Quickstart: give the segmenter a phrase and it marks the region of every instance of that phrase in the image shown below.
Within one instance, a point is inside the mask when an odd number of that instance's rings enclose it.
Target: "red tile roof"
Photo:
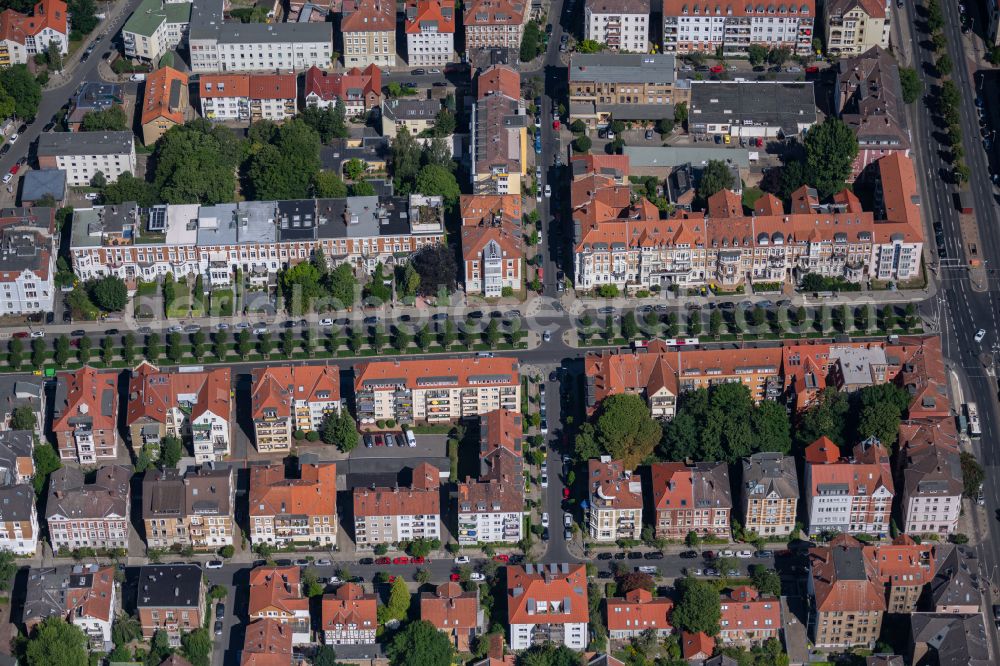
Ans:
[[[249,97],[250,83],[250,76],[238,74],[202,74],[199,80],[199,98],[224,98],[235,97],[244,98]]]
[[[815,448],[819,441],[808,447],[815,452],[811,458],[807,449],[807,464],[809,468],[810,487],[806,489],[810,496],[815,497],[820,494],[820,486],[834,484],[847,486],[847,495],[873,497],[879,489],[884,487],[891,495],[895,492],[888,454],[884,448],[877,444],[866,447],[860,444],[855,447],[853,459],[843,459],[831,461],[827,458],[819,459],[820,454]]]
[[[521,624],[535,624],[543,621],[550,624],[587,623],[589,616],[586,565],[549,564],[543,565],[508,566],[506,570],[507,588],[508,625]],[[545,603],[549,611],[538,612],[539,605]]]
[[[522,455],[523,426],[522,415],[518,412],[506,409],[499,409],[488,412],[480,417],[480,427],[481,437],[480,458],[488,457],[498,449],[505,449],[519,457]]]
[[[180,86],[186,91],[189,80],[187,74],[167,66],[159,69],[147,76],[145,81],[142,102],[141,124],[145,125],[160,118],[165,118],[177,124],[183,124],[185,107],[170,105],[174,101],[171,94],[175,82],[179,82]]]
[[[780,600],[772,597],[762,597],[754,588],[747,586],[740,586],[730,590],[729,595],[723,595],[720,606],[721,610],[721,627],[724,632],[759,631],[773,631],[776,635],[780,630],[782,625],[781,620]]]
[[[809,554],[816,606],[818,612],[886,611],[886,603],[884,590],[872,552],[865,549],[857,539],[844,533],[833,538],[828,545],[811,548]]]
[[[420,618],[431,623],[440,630],[447,631],[466,631],[476,629],[479,625],[479,614],[478,591],[465,592],[459,583],[447,582],[437,587],[434,592],[423,592],[420,597]]]
[[[643,504],[640,477],[629,470],[624,469],[622,460],[616,460],[590,459],[588,463],[587,487],[591,499],[591,503],[595,508],[610,509],[641,509]]]
[[[86,366],[72,373],[60,373],[57,378],[58,383],[67,385],[64,404],[54,404],[52,431],[56,433],[75,431],[75,425],[70,422],[78,417],[85,416],[92,420],[92,430],[114,430],[117,426],[117,407],[118,403],[117,384],[118,372],[100,371],[90,366]],[[60,395],[58,388],[56,394]]]
[[[524,3],[513,0],[474,0],[466,6],[464,17],[464,26],[503,25],[519,25],[523,23],[525,8]]]
[[[297,479],[285,478],[285,466],[281,463],[266,466],[262,465],[250,466],[249,516],[298,515],[313,516],[336,515],[336,462],[301,465],[301,476]]]
[[[298,611],[309,609],[309,599],[303,596],[301,588],[300,568],[296,566],[277,567],[261,566],[252,570],[249,578],[250,594],[247,613],[251,619],[273,610],[280,614],[293,615]]]
[[[341,22],[341,33],[362,32],[391,32],[395,30],[396,2],[389,0],[345,0],[344,5],[344,13]]]
[[[830,464],[838,462],[841,457],[840,448],[828,436],[822,436],[805,448],[805,459],[807,463],[816,464]]]
[[[413,482],[410,488],[388,487],[364,488],[353,488],[354,517],[417,515],[440,516],[440,474],[437,468],[427,463],[421,463],[413,471]]]
[[[292,662],[292,630],[291,626],[270,618],[254,620],[247,626],[246,631],[241,661],[241,666],[290,666]]]
[[[363,99],[373,92],[381,97],[381,70],[372,63],[363,70],[354,67],[345,73],[334,73],[325,71],[313,66],[306,71],[304,90],[304,96],[315,94],[325,101],[333,101],[337,99],[347,100],[355,98]]]
[[[390,390],[397,386],[413,389],[422,389],[469,386],[487,383],[491,386],[515,386],[519,384],[518,359],[509,357],[477,358],[450,358],[395,361],[378,361],[358,363],[355,367],[355,391],[365,390],[366,386],[376,390]]]
[[[182,397],[187,402],[191,397],[195,398],[190,414],[192,420],[209,411],[227,420],[231,417],[231,372],[229,368],[215,368],[200,372],[161,372],[156,366],[144,361],[131,374],[125,425],[129,426],[141,419],[148,419],[158,423],[166,423],[168,410],[180,407]]]
[[[455,33],[455,0],[407,0],[405,14],[405,33],[410,34],[419,34],[426,28],[432,28],[435,33]]]
[[[115,609],[112,605],[112,598],[114,594],[115,582],[114,578],[115,572],[113,567],[108,566],[98,569],[92,573],[84,572],[92,576],[90,587],[79,587],[71,586],[65,589],[65,610],[68,615],[79,615],[104,621],[109,621],[113,619]]]
[[[692,633],[686,631],[682,631],[681,636],[681,645],[683,657],[687,660],[704,659],[712,655],[715,648],[715,639],[702,632]]]
[[[21,14],[11,9],[7,9],[0,13],[0,40],[9,40],[24,45],[28,36],[34,37],[47,28],[67,36],[67,4],[61,0],[45,0],[34,5],[32,16]]]
[[[618,597],[608,598],[606,606],[607,622],[608,631],[643,631],[647,629],[666,630],[672,631],[672,627],[669,621],[669,617],[674,605],[670,599],[665,597],[653,597],[649,591],[644,589],[635,589],[627,592],[624,598]]]
[[[513,258],[520,262],[524,251],[523,230],[521,224],[520,206],[514,203],[520,198],[515,195],[462,195],[462,212],[461,245],[464,259],[470,261],[480,258],[484,248],[492,241],[497,243],[506,256]]]
[[[894,586],[921,586],[931,581],[936,573],[935,548],[934,543],[918,544],[908,535],[902,534],[895,538],[892,543],[865,547],[873,556],[880,578],[887,584]]]
[[[361,586],[353,583],[342,584],[333,594],[323,595],[321,609],[321,631],[337,631],[340,626],[353,625],[362,630],[367,629],[374,631],[378,625],[377,614],[378,597],[374,594],[366,594]]]
[[[279,74],[259,75],[255,74],[249,76],[249,98],[254,99],[297,99],[297,76],[293,74]]]
[[[252,372],[252,415],[254,419],[263,418],[265,410],[274,410],[279,418],[290,416],[293,403],[297,401],[312,402],[333,402],[340,401],[339,370],[336,366],[324,365],[304,365],[300,366],[271,366]]]
[[[521,84],[520,75],[517,71],[506,65],[493,65],[481,73],[477,79],[477,99],[481,100],[486,96],[499,94],[515,99],[521,99],[520,88]]]

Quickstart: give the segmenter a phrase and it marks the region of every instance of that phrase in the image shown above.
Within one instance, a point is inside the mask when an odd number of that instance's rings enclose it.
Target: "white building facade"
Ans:
[[[585,29],[585,38],[605,45],[612,50],[639,53],[647,52],[649,40],[649,27],[650,19],[648,3],[643,1],[625,0],[611,4],[603,0],[591,0],[586,3],[584,23]]]

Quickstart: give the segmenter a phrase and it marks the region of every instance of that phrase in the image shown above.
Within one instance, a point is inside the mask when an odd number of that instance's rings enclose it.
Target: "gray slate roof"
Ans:
[[[978,558],[973,550],[948,544],[942,544],[937,547],[938,552],[950,548],[938,562],[936,573],[930,584],[930,593],[934,608],[961,605],[979,605],[981,601],[981,587]]]
[[[203,572],[199,565],[191,564],[163,564],[161,565],[148,565],[140,568],[136,604],[138,608],[197,608],[199,604],[199,597]]]
[[[33,486],[26,484],[15,485],[0,487],[0,521],[7,522],[15,522],[28,521],[35,512],[35,496]]]
[[[86,484],[83,472],[78,468],[64,467],[52,473],[49,480],[49,492],[46,507],[46,519],[56,516],[64,516],[71,519],[102,519],[113,515],[128,517],[130,468],[120,465],[110,465],[98,469],[94,483]]]
[[[693,126],[701,124],[723,124],[744,125],[748,123],[761,126],[780,127],[786,135],[798,134],[798,125],[817,122],[813,82],[777,82],[767,81],[737,82],[697,81],[692,83],[689,122]]]
[[[986,632],[982,614],[968,615],[929,613],[915,613],[910,615],[912,636],[915,648],[920,648],[923,643],[936,657],[937,666],[986,666],[991,663]]]
[[[665,85],[675,83],[675,57],[671,54],[646,54],[601,53],[597,54],[575,54],[570,61],[569,78],[571,82],[631,83],[636,82]]]
[[[44,133],[39,137],[37,153],[39,157],[45,156],[130,154],[133,149],[133,134],[129,131],[97,131],[95,132],[54,132]]]
[[[780,499],[799,498],[799,489],[794,458],[771,452],[760,452],[742,460],[743,473],[742,477],[744,497],[758,499],[767,497],[773,493],[777,494]]]
[[[21,200],[32,202],[40,199],[47,195],[51,195],[57,202],[62,200],[66,194],[66,172],[61,169],[41,169],[27,171],[22,180]]]

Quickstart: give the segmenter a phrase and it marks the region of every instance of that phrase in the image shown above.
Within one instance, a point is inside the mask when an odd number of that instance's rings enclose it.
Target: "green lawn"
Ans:
[[[234,292],[230,289],[221,289],[212,292],[210,295],[210,301],[209,314],[213,316],[232,316],[234,308]]]

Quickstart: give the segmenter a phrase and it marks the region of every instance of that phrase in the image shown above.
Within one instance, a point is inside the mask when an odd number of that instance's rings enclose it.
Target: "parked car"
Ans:
[[[502,563],[508,563],[510,559],[509,555],[505,554],[498,554],[493,557],[493,560]]]
[[[221,569],[224,565],[223,560],[209,560],[205,565],[207,569]]]
[[[753,555],[752,551],[748,550],[741,550],[736,553],[736,557],[746,559],[751,558]]]
[[[644,553],[644,559],[649,560],[658,560],[664,558],[664,554],[659,551],[652,551]]]
[[[596,559],[601,560],[611,560],[613,556],[613,554],[609,552],[602,552],[598,554]]]
[[[383,556],[376,559],[375,562],[376,565],[387,565],[392,563],[392,561],[387,557]]]
[[[470,575],[470,580],[477,582],[486,581],[486,576],[479,572],[472,572]]]
[[[698,557],[698,553],[694,550],[682,551],[679,556],[683,559],[694,559]]]
[[[645,565],[647,566],[640,566],[636,567],[636,571],[647,574],[654,575],[658,574],[658,569],[654,566]]]
[[[467,564],[470,562],[470,558],[467,556],[459,556],[454,559],[455,564]]]
[[[359,565],[364,566],[369,566],[375,564],[375,562],[373,558],[367,557],[365,558],[361,558],[359,561]]]

